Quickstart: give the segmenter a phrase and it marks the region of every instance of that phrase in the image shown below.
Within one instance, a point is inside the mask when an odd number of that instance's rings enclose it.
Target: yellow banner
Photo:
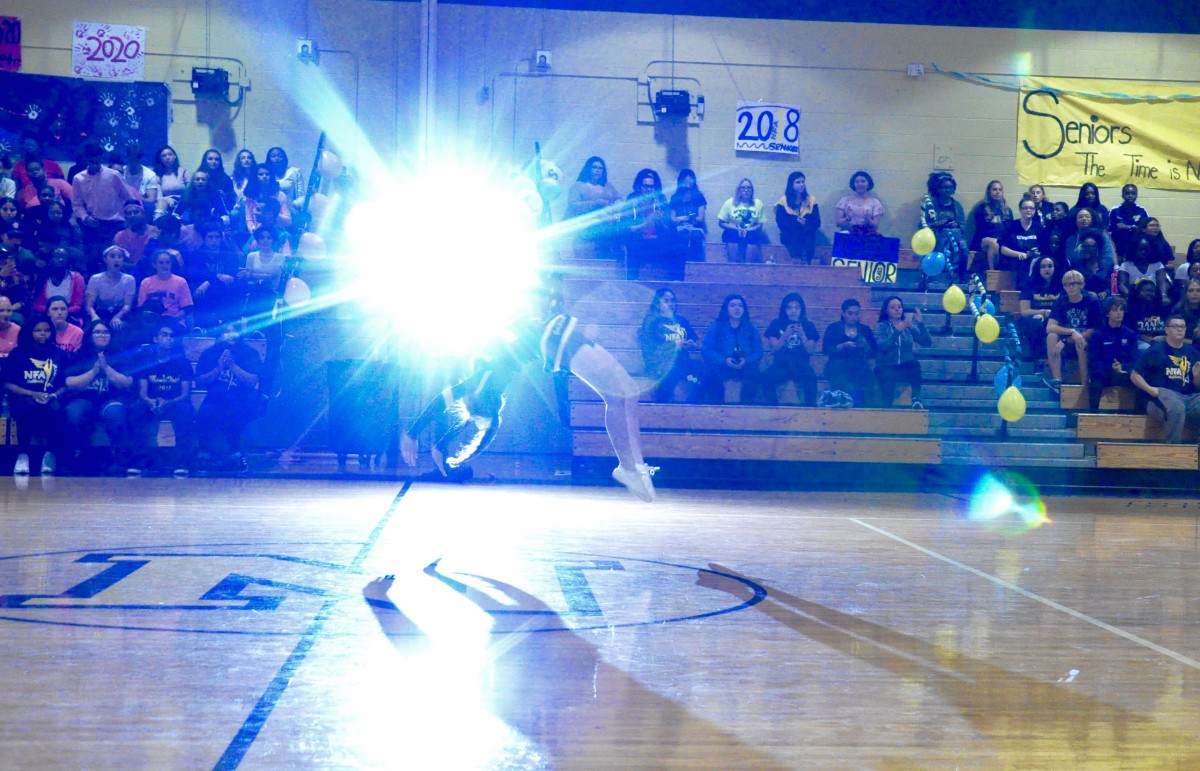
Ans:
[[[1018,110],[1017,170],[1021,183],[1077,187],[1088,181],[1102,187],[1120,187],[1129,182],[1148,188],[1200,191],[1200,95],[1192,96],[1187,87],[1136,82],[1042,78],[1024,78]]]

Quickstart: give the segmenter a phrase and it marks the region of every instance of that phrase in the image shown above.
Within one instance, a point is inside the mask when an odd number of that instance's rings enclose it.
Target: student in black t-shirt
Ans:
[[[1101,306],[1107,322],[1096,330],[1089,342],[1089,404],[1092,411],[1098,410],[1103,388],[1110,386],[1131,386],[1130,376],[1137,358],[1138,348],[1138,335],[1124,324],[1126,313],[1126,301],[1117,295],[1106,299]]]
[[[764,400],[767,405],[778,405],[778,388],[790,381],[795,381],[798,392],[802,394],[804,406],[815,407],[817,399],[816,375],[811,365],[810,355],[815,349],[820,337],[816,328],[806,316],[806,307],[802,296],[797,293],[788,293],[782,300],[778,317],[769,324],[765,333],[765,347],[773,353],[773,362],[762,374]]]
[[[1041,223],[1037,216],[1037,204],[1029,197],[1024,197],[1019,206],[1019,217],[1005,223],[1000,239],[1000,255],[997,263],[1001,270],[1014,270],[1017,274],[1018,285],[1022,288],[1030,281],[1034,266],[1040,254]]]
[[[1148,396],[1147,414],[1166,423],[1166,443],[1180,444],[1185,423],[1200,424],[1200,395],[1196,389],[1196,379],[1200,374],[1200,352],[1184,342],[1187,332],[1187,322],[1180,316],[1168,316],[1165,327],[1166,339],[1155,343],[1143,354],[1131,376],[1131,381]]]
[[[1044,257],[1037,261],[1036,273],[1021,292],[1017,327],[1027,359],[1040,362],[1047,357],[1046,343],[1047,339],[1046,325],[1054,304],[1062,293],[1061,281],[1057,280],[1055,276],[1057,268],[1054,260],[1049,257]]]
[[[259,414],[259,382],[263,364],[259,353],[242,341],[243,327],[242,323],[229,323],[220,328],[220,340],[201,354],[196,370],[195,385],[207,391],[196,417],[197,437],[202,451],[206,452],[217,470],[239,473],[247,468],[246,460],[240,451],[241,436],[246,426]]]
[[[89,323],[85,329],[79,357],[67,367],[65,381],[67,389],[64,411],[76,452],[80,453],[89,446],[89,441],[97,422],[103,423],[113,454],[113,463],[109,473],[124,471],[128,466],[128,456],[131,450],[127,406],[132,394],[134,362],[113,343],[113,334],[108,322],[98,319]]]
[[[695,173],[690,168],[680,170],[677,180],[677,187],[669,202],[669,212],[671,221],[675,227],[678,245],[682,249],[685,261],[705,261],[706,226],[705,222],[707,202],[705,197],[698,187]]]
[[[186,477],[195,455],[194,421],[195,411],[191,402],[192,367],[177,342],[182,335],[182,330],[169,322],[157,324],[152,343],[143,347],[140,365],[136,375],[137,400],[131,408],[130,422],[142,448],[156,435],[159,421],[170,420],[174,429],[175,443],[170,459],[176,477]],[[145,452],[138,452],[133,460],[130,471],[139,473],[149,464]]]
[[[17,477],[30,474],[30,446],[34,437],[42,436],[47,447],[41,466],[42,475],[54,474],[57,468],[56,453],[60,453],[65,439],[60,398],[65,390],[60,363],[64,353],[53,343],[54,333],[50,320],[45,315],[35,314],[26,320],[18,335],[18,346],[1,361],[4,388],[8,395],[10,415],[16,423],[18,455],[13,472]]]
[[[818,404],[837,407],[870,406],[875,404],[875,376],[870,361],[876,357],[876,346],[873,330],[860,322],[861,308],[857,300],[849,298],[841,304],[841,319],[827,327],[822,342],[822,348],[827,357],[824,375],[828,382],[826,391],[822,393]]]
[[[1043,381],[1055,394],[1059,393],[1061,387],[1062,357],[1075,355],[1078,359],[1081,385],[1088,386],[1087,354],[1088,340],[1100,325],[1102,318],[1099,302],[1093,294],[1083,291],[1084,277],[1078,270],[1067,271],[1063,278],[1064,294],[1057,299],[1047,322],[1047,358],[1050,376]]]
[[[1164,325],[1166,317],[1170,311],[1168,307],[1164,305],[1162,296],[1156,283],[1149,279],[1139,279],[1130,291],[1125,325],[1137,332],[1139,339],[1138,351],[1143,352],[1154,343],[1165,339]]]

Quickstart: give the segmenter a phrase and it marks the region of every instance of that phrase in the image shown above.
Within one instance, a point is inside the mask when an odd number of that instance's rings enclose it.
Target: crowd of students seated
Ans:
[[[664,264],[675,278],[682,278],[685,261],[704,261],[708,229],[706,220],[708,203],[692,170],[684,168],[677,177],[675,192],[667,199],[659,173],[652,169],[642,169],[635,175],[631,192],[623,197],[608,179],[607,165],[600,156],[588,158],[568,192],[566,218],[580,220],[575,237],[592,246],[596,257],[625,260],[628,278],[635,279],[646,262]],[[742,179],[717,212],[717,223],[729,262],[756,262],[762,259],[761,246],[768,242],[762,228],[767,215],[750,179]],[[791,173],[774,208],[775,223],[794,262],[813,263],[816,237],[822,223],[819,206],[814,196],[807,190],[805,175],[799,171]],[[871,231],[885,212],[878,200],[868,194],[874,183],[866,172],[857,172],[850,185],[854,192],[838,202],[838,228],[860,232]]]
[[[1056,393],[1060,390],[1064,360],[1078,359],[1080,382],[1089,387],[1091,408],[1096,409],[1104,386],[1125,384],[1138,388],[1150,414],[1167,422],[1169,441],[1177,441],[1185,418],[1200,422],[1200,397],[1193,377],[1200,356],[1190,343],[1200,339],[1200,238],[1191,242],[1181,263],[1171,270],[1175,255],[1157,220],[1138,204],[1137,185],[1124,185],[1121,205],[1106,208],[1094,183],[1083,184],[1074,203],[1048,201],[1040,184],[1023,193],[1013,213],[1001,182],[993,180],[969,211],[956,199],[957,183],[949,172],[930,173],[917,226],[931,228],[953,278],[990,270],[1012,271],[1022,295],[1016,321],[1026,356],[1045,367],[1045,383]],[[663,288],[657,293],[639,333],[646,375],[655,380],[654,399],[671,402],[682,387],[686,401],[723,402],[726,381],[739,381],[742,402],[777,403],[779,386],[791,380],[805,405],[892,404],[897,384],[910,383],[914,407],[920,407],[921,371],[912,348],[932,343],[917,311],[909,312],[897,296],[886,300],[874,331],[860,324],[858,303],[844,302],[841,319],[821,334],[806,317],[803,298],[793,292],[783,299],[777,316],[762,333],[751,320],[744,296],[731,294],[701,340],[689,323],[675,313],[675,292]],[[673,266],[680,276],[685,260],[702,260],[707,202],[691,170],[683,170],[669,200],[654,169],[642,169],[635,177],[632,192],[623,199],[608,180],[604,159],[592,156],[584,166],[568,196],[567,217],[588,217],[578,232],[611,256],[622,247],[628,254],[628,278],[636,278],[641,265],[653,259]],[[760,261],[765,211],[751,180],[743,178],[721,208],[717,220],[729,262]],[[820,209],[801,172],[792,172],[775,207],[776,225],[794,263],[813,262],[815,234],[821,227]],[[859,170],[849,179],[850,192],[836,204],[836,226],[841,232],[874,235],[885,211],[869,174]],[[819,348],[825,352],[828,387],[819,397],[811,357]],[[763,369],[764,350],[772,354],[771,364]]]
[[[280,329],[276,320],[286,282],[300,267],[292,249],[304,229],[292,216],[292,204],[305,196],[305,179],[280,147],[269,148],[261,165],[250,150],[239,151],[229,174],[217,149],[205,152],[196,171],[187,170],[169,145],[146,158],[137,146],[106,154],[97,144],[85,145],[76,165],[64,173],[59,163],[44,157],[36,141],[25,140],[20,161],[0,155],[0,378],[7,414],[15,420],[18,451],[15,473],[28,474],[35,446],[44,450],[40,466],[44,474],[66,469],[139,474],[154,462],[180,476],[195,470],[239,471],[246,465],[239,446],[242,430],[259,412],[277,366]],[[176,429],[174,453],[149,455],[147,436],[168,419]],[[184,355],[182,341],[186,335],[216,336],[219,342],[202,353],[194,374]],[[247,323],[265,338],[266,359],[241,339]],[[103,425],[111,451],[90,452],[95,426]],[[207,394],[193,415],[192,383]]]
[[[689,321],[676,312],[678,302],[674,290],[659,288],[638,332],[647,377],[654,378],[653,397],[657,402],[672,402],[682,393],[682,400],[694,403],[724,403],[728,381],[740,383],[740,403],[778,404],[781,387],[793,382],[799,399],[806,406],[847,408],[857,406],[892,406],[899,384],[910,385],[913,409],[924,409],[920,399],[922,373],[913,348],[933,345],[919,309],[907,309],[899,297],[889,297],[883,303],[875,329],[861,322],[861,303],[851,298],[841,303],[841,319],[825,328],[823,335],[808,317],[805,301],[798,292],[787,293],[782,299],[777,314],[762,331],[752,322],[749,305],[741,294],[727,295],[717,316],[700,339]],[[827,354],[823,374],[829,385],[818,395],[818,378],[811,359],[818,349]],[[770,365],[763,367],[764,353],[771,353]],[[699,352],[699,361],[691,356],[691,352]]]

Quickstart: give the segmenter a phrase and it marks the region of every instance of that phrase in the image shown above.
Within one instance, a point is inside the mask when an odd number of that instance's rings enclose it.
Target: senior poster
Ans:
[[[1017,169],[1021,183],[1076,187],[1088,181],[1102,187],[1118,187],[1131,182],[1141,187],[1178,190],[1200,190],[1200,98],[1200,88],[1195,86],[1117,81],[1041,78],[1025,78],[1018,107]]]

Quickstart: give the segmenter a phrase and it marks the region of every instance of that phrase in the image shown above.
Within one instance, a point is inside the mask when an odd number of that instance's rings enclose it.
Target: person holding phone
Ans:
[[[906,309],[900,297],[891,295],[883,303],[875,333],[878,361],[877,373],[879,380],[882,407],[889,407],[894,402],[897,384],[906,382],[912,389],[912,409],[925,409],[919,398],[922,384],[922,372],[914,351],[915,345],[932,346],[932,339],[924,323],[920,308]]]
[[[778,317],[769,324],[765,336],[765,347],[773,353],[773,362],[763,373],[762,378],[764,402],[769,405],[778,405],[778,388],[790,381],[795,382],[798,394],[802,395],[804,406],[816,406],[817,396],[817,380],[810,358],[820,338],[816,328],[806,316],[806,306],[800,293],[789,293],[782,299]]]
[[[759,364],[763,355],[763,346],[758,328],[750,321],[748,305],[741,294],[730,294],[724,300],[717,318],[709,327],[703,339],[702,355],[707,369],[704,381],[710,401],[717,404],[724,403],[724,388],[727,381],[736,380],[742,383],[741,403],[746,403],[754,396],[759,384]]]

